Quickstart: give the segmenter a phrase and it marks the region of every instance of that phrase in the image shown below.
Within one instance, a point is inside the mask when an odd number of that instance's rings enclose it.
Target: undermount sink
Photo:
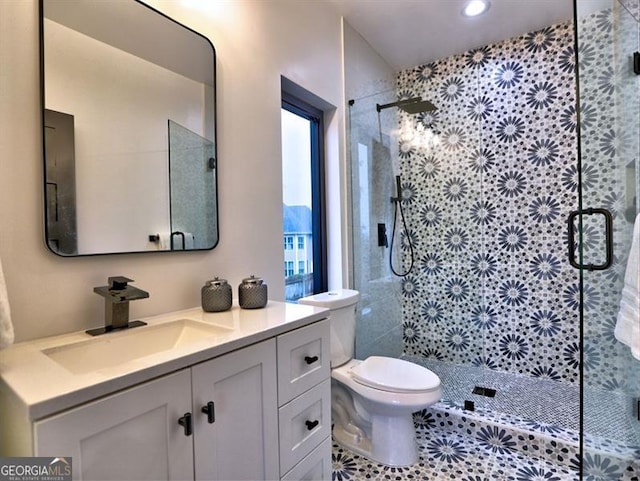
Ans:
[[[69,371],[75,374],[83,374],[102,369],[116,366],[150,355],[180,347],[202,339],[228,334],[233,330],[187,319],[182,319],[157,325],[146,326],[116,333],[106,335],[86,341],[48,349],[41,351],[54,361]]]

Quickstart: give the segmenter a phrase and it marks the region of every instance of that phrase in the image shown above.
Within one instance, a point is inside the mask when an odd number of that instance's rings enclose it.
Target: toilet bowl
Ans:
[[[298,303],[330,308],[332,368],[332,416],[334,441],[354,452],[385,465],[398,467],[411,465],[419,460],[412,413],[423,409],[439,401],[442,394],[441,382],[437,375],[422,366],[403,360],[379,356],[371,356],[364,360],[353,359],[355,331],[355,309],[359,296],[357,291],[343,289],[299,299]]]
[[[373,356],[363,361],[353,360],[342,366],[332,370],[332,411],[336,411],[336,405],[352,404],[356,413],[351,413],[351,420],[346,423],[334,423],[334,438],[338,443],[359,454],[389,466],[407,466],[418,462],[418,452],[412,413],[423,409],[439,401],[442,395],[441,383],[437,375],[425,368],[409,362],[392,358]],[[342,394],[333,397],[333,393],[343,390]]]

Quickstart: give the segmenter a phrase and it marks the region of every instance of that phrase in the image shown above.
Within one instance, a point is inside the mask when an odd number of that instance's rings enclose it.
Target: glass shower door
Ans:
[[[361,360],[373,354],[398,358],[402,353],[402,310],[401,299],[402,279],[393,275],[389,265],[392,206],[390,198],[395,195],[394,173],[398,171],[398,156],[397,143],[391,134],[396,127],[394,115],[378,115],[376,105],[395,101],[395,89],[391,88],[352,100],[348,108],[349,147],[352,207],[353,285],[361,294],[359,306],[356,337],[356,357]],[[396,236],[393,252],[394,266],[401,266],[400,245]]]
[[[575,225],[568,228],[579,230],[579,248],[576,252],[576,263],[581,266],[581,345],[576,357],[582,366],[582,421],[581,450],[582,479],[631,480],[640,475],[640,348],[634,356],[627,343],[633,342],[634,329],[640,336],[640,304],[637,296],[638,267],[628,260],[640,251],[640,244],[632,244],[632,235],[638,212],[638,193],[640,189],[639,149],[640,121],[640,77],[634,71],[634,52],[639,51],[638,2],[613,0],[604,9],[590,0],[576,0],[576,7],[580,117],[580,208]],[[611,226],[605,226],[610,212]]]

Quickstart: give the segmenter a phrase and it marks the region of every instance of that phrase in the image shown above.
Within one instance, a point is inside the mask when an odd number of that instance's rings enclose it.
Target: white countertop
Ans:
[[[24,406],[30,419],[36,420],[117,391],[247,346],[328,317],[329,310],[310,306],[270,301],[264,309],[245,310],[234,305],[231,310],[219,313],[205,313],[200,307],[142,319],[151,326],[182,319],[188,319],[227,328],[229,332],[197,340],[188,344],[152,354],[114,366],[80,374],[73,374],[42,351],[94,339],[107,339],[113,336],[121,336],[146,327],[110,333],[95,337],[88,335],[84,331],[19,343],[0,351],[0,373],[1,389],[10,389]]]

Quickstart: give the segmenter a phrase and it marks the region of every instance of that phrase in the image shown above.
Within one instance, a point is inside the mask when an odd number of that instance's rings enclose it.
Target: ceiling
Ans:
[[[461,13],[467,0],[330,0],[353,28],[396,70],[412,67],[543,28],[556,23],[573,20],[573,0],[491,0],[491,8],[479,17],[465,18]]]

